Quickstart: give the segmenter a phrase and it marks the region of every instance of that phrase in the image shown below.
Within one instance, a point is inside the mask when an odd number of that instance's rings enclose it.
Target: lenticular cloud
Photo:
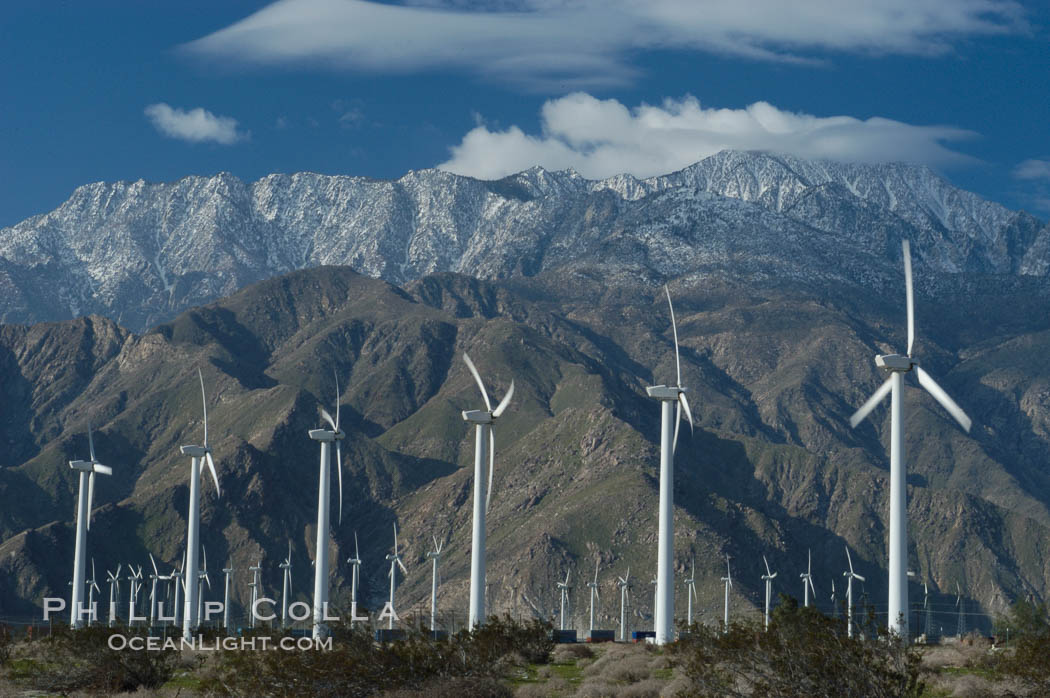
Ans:
[[[514,125],[504,130],[490,130],[484,123],[469,131],[458,145],[451,147],[451,158],[438,167],[451,172],[491,180],[537,165],[553,170],[573,168],[587,178],[598,179],[622,173],[646,177],[675,171],[724,149],[773,151],[808,158],[856,162],[904,161],[939,166],[970,159],[944,144],[974,136],[972,132],[949,126],[918,126],[876,116],[863,120],[848,116],[823,117],[781,110],[766,102],[757,102],[743,109],[705,108],[696,98],[668,99],[658,106],[644,104],[630,108],[614,99],[600,100],[586,93],[576,93],[544,103],[541,113],[541,132],[532,136]]]

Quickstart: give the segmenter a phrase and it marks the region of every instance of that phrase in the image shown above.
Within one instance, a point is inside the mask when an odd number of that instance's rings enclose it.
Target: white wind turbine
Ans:
[[[186,547],[185,587],[186,591],[183,616],[183,638],[189,640],[193,631],[198,625],[198,595],[199,561],[198,556],[200,545],[199,536],[200,506],[199,482],[201,475],[202,465],[206,464],[213,478],[217,497],[221,496],[218,478],[208,442],[207,402],[202,373],[198,368],[198,374],[202,393],[204,440],[203,445],[185,445],[180,448],[182,454],[191,456],[190,490]]]
[[[250,619],[250,626],[253,630],[256,626],[256,605],[259,593],[259,575],[261,568],[261,559],[256,566],[251,566],[247,569],[252,572],[253,580],[249,584],[251,591],[251,605],[249,613]]]
[[[116,620],[117,609],[119,590],[120,574],[122,565],[119,563],[116,572],[107,570],[107,583],[109,586],[109,609],[108,624],[111,628]]]
[[[206,549],[202,545],[203,564],[198,574],[198,585],[197,612],[198,622],[202,615],[203,592],[204,584],[207,583],[207,588],[211,590],[210,579],[207,570],[207,566]]]
[[[763,560],[767,573],[760,578],[765,582],[765,599],[764,622],[764,629],[768,632],[770,617],[771,585],[772,581],[778,574],[771,572],[766,558],[763,554]]]
[[[129,582],[129,625],[132,625],[131,618],[138,609],[139,592],[142,585],[143,573],[141,565],[136,570],[129,562],[129,570],[130,576],[127,578]]]
[[[911,259],[909,242],[905,239],[902,243],[905,277],[908,336],[906,354],[877,355],[875,361],[877,366],[891,375],[856,412],[850,419],[851,426],[855,427],[889,394],[891,399],[889,562],[888,630],[902,638],[908,637],[907,538],[907,513],[906,468],[904,453],[904,420],[902,398],[904,374],[914,370],[919,383],[959,424],[968,433],[972,421],[965,413],[912,357],[915,332]]]
[[[150,609],[149,620],[150,618],[150,628],[154,627],[156,619],[156,608],[157,604],[156,593],[158,581],[167,579],[160,575],[154,558],[150,552],[149,555],[153,571],[149,578],[151,581],[151,590],[149,595]]]
[[[724,606],[724,632],[727,633],[729,625],[729,598],[732,585],[731,573],[728,553],[726,556],[727,570],[727,576],[720,579],[725,584]]]
[[[173,607],[174,625],[179,627],[181,619],[181,615],[184,609],[180,604],[180,592],[185,592],[185,552],[183,558],[179,563],[178,568],[174,567],[169,575],[169,579],[174,583],[174,598]]]
[[[89,619],[88,623],[89,625],[96,620],[94,593],[100,591],[96,581],[96,575],[95,564],[93,556],[91,562],[92,575],[90,579],[85,582],[87,586],[88,594],[88,608],[90,611]]]
[[[957,635],[961,638],[965,633],[965,629],[964,606],[961,595],[961,589],[958,583],[956,581],[957,595],[956,606],[958,615],[957,628]]]
[[[687,625],[691,626],[693,622],[693,603],[694,599],[698,600],[697,594],[695,588],[695,556],[692,561],[691,572],[690,577],[685,580],[687,591]]]
[[[800,578],[802,579],[804,588],[804,607],[809,607],[810,592],[812,591],[814,599],[816,601],[816,596],[815,587],[813,586],[811,568],[811,549],[808,553],[807,572],[800,574]]]
[[[359,580],[359,569],[361,562],[358,545],[357,531],[354,532],[355,548],[354,556],[347,560],[347,563],[351,565],[352,572],[351,579],[351,626],[352,626],[356,615],[357,595]]]
[[[494,468],[494,456],[495,446],[492,425],[502,414],[508,406],[514,391],[514,383],[512,379],[509,390],[494,410],[478,370],[465,352],[463,359],[480,389],[485,405],[485,410],[462,411],[463,420],[475,425],[475,452],[472,548],[468,627],[473,629],[485,621],[486,557],[486,538],[485,521],[489,506]],[[484,475],[486,459],[489,470],[487,484]]]
[[[924,624],[924,634],[929,642],[931,628],[931,610],[928,604],[928,585],[924,580],[924,598],[923,602]]]
[[[630,568],[628,567],[625,577],[617,577],[617,585],[620,589],[621,594],[620,625],[620,637],[621,641],[626,641],[627,627],[627,610],[629,601],[630,577]]]
[[[388,618],[388,629],[393,629],[393,624],[394,606],[396,582],[396,567],[399,566],[403,574],[407,576],[407,570],[403,564],[401,558],[398,548],[397,531],[396,521],[393,526],[394,534],[394,553],[386,555],[386,558],[391,564],[389,575],[390,579],[389,596],[389,606],[390,614]]]
[[[834,577],[831,583],[831,595],[832,615],[833,619],[838,617],[838,608],[836,602],[836,594],[834,582]]]
[[[234,569],[232,565],[232,560],[229,561],[228,566],[222,569],[224,576],[224,591],[223,614],[223,626],[224,630],[228,630],[229,626],[230,590],[230,579]]]
[[[288,602],[291,584],[291,542],[289,539],[288,546],[288,554],[284,561],[279,564],[279,569],[283,570],[282,577],[282,597],[281,618],[282,628],[287,626],[288,610]]]
[[[589,631],[594,631],[594,616],[595,602],[597,599],[600,603],[597,580],[599,568],[599,562],[596,558],[595,574],[592,582],[586,584],[590,589],[590,603],[589,626]]]
[[[337,374],[335,378],[336,398],[336,416],[334,420],[325,409],[319,410],[323,419],[332,429],[315,429],[309,431],[309,438],[320,442],[321,450],[319,472],[318,513],[315,550],[314,573],[313,623],[313,638],[318,639],[328,634],[324,621],[325,609],[329,596],[329,526],[331,451],[332,441],[336,443],[336,468],[339,497],[339,521],[341,525],[342,504],[343,500],[341,442],[345,435],[339,426],[340,408],[340,394]]]
[[[569,579],[571,570],[567,570],[565,580],[557,583],[557,587],[560,591],[560,630],[565,630],[565,620],[566,608],[568,597],[568,590],[572,588],[569,584]]]
[[[848,637],[853,637],[853,614],[852,591],[852,583],[854,579],[864,582],[866,578],[855,573],[852,564],[850,553],[847,546],[846,551],[849,569],[844,575],[848,579],[847,590],[847,633]]]
[[[83,604],[83,593],[85,588],[86,566],[86,538],[90,525],[90,514],[93,504],[94,483],[96,474],[112,475],[112,468],[99,463],[95,457],[90,422],[88,428],[89,460],[75,460],[69,461],[70,468],[79,472],[79,484],[76,520],[76,531],[71,602],[71,625],[75,628],[82,628],[84,623],[79,612]]]
[[[443,544],[439,543],[435,536],[432,536],[434,543],[434,550],[426,553],[424,557],[432,559],[432,581],[431,608],[430,629],[432,633],[436,631],[436,602],[438,583],[438,567],[439,561],[442,551]],[[356,566],[354,570],[356,574]]]
[[[669,289],[665,286],[674,335],[677,383],[673,386],[660,385],[647,387],[648,396],[661,402],[661,435],[660,480],[656,601],[654,610],[655,622],[655,643],[662,644],[673,641],[674,625],[673,514],[673,462],[681,416],[684,412],[692,431],[693,425],[692,414],[685,396],[686,388],[682,387],[680,358],[676,324]],[[676,408],[672,427],[672,403]]]

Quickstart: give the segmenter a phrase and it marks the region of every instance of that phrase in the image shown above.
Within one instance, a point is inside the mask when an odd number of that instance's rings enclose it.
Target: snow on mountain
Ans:
[[[170,183],[95,183],[79,187],[61,207],[0,231],[0,320],[11,323],[56,320],[92,313],[106,315],[138,330],[256,281],[296,269],[322,265],[348,265],[363,273],[399,284],[436,271],[456,271],[488,279],[585,267],[647,279],[709,274],[872,283],[890,272],[902,237],[911,238],[920,264],[932,271],[1046,276],[1050,267],[1050,226],[959,189],[926,168],[900,164],[865,165],[812,161],[762,153],[724,151],[681,171],[644,180],[625,175],[593,182],[572,171],[550,172],[537,167],[497,181],[481,181],[435,170],[412,171],[395,181],[308,173],[274,174],[248,184],[224,172],[211,177],[192,176]]]

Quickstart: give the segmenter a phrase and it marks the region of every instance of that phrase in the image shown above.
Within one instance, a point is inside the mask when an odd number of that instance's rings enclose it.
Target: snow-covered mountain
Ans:
[[[487,279],[584,269],[655,282],[671,277],[712,274],[762,279],[833,280],[878,286],[899,274],[899,239],[910,237],[919,263],[930,272],[1047,276],[1050,265],[1050,227],[1024,212],[1015,212],[957,188],[927,168],[904,165],[859,165],[805,160],[762,153],[725,151],[676,173],[644,180],[623,175],[600,181],[587,180],[572,171],[549,172],[537,167],[498,181],[482,181],[434,170],[411,172],[395,181],[305,173],[269,176],[249,184],[225,173],[210,177],[188,177],[172,183],[96,183],[79,187],[61,207],[0,231],[0,321],[20,323],[63,319],[91,313],[106,315],[135,330],[172,317],[185,308],[225,296],[250,283],[297,269],[322,265],[348,265],[366,274],[400,284],[436,271],[456,271]]]

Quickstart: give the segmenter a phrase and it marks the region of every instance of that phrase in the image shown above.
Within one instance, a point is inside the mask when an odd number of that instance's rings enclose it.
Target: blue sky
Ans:
[[[910,160],[931,165],[961,187],[1050,219],[1050,3],[1001,0],[534,0],[371,2],[363,0],[284,0],[274,4],[232,0],[225,2],[7,2],[0,5],[0,226],[53,209],[78,185],[98,180],[161,180],[226,171],[250,180],[272,172],[309,171],[394,178],[410,170],[436,166],[489,179],[539,163],[553,170],[571,166],[591,178],[626,171],[641,176],[671,171],[724,147],[757,148],[854,161]]]

